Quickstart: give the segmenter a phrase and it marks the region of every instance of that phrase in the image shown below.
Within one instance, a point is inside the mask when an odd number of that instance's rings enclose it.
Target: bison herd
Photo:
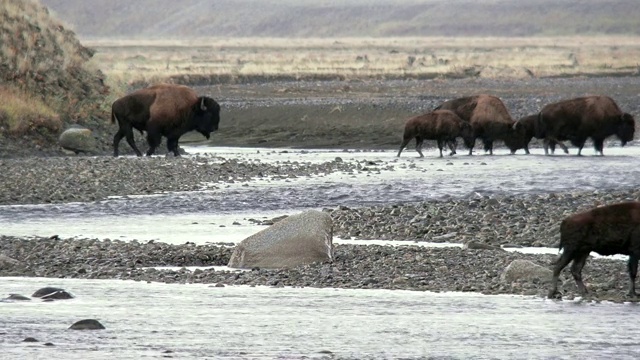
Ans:
[[[635,121],[632,115],[622,112],[614,100],[606,96],[589,96],[561,101],[544,106],[539,113],[514,121],[503,102],[495,96],[481,94],[445,101],[431,112],[410,118],[406,121],[402,143],[398,152],[398,157],[412,139],[416,138],[416,151],[423,157],[421,150],[424,140],[436,140],[441,156],[445,144],[450,148],[450,155],[456,154],[456,138],[462,138],[471,156],[477,138],[481,139],[484,151],[493,154],[494,141],[503,141],[513,154],[521,148],[529,155],[528,146],[533,137],[543,140],[545,154],[554,153],[556,144],[569,153],[562,141],[569,141],[578,148],[579,156],[587,139],[591,138],[596,151],[603,155],[604,139],[615,134],[621,141],[622,146],[634,139]],[[218,129],[220,118],[220,106],[213,98],[198,95],[193,89],[181,85],[160,84],[138,90],[116,100],[112,105],[111,122],[118,122],[119,128],[113,139],[114,156],[119,156],[118,146],[124,136],[138,157],[143,155],[134,142],[133,129],[147,133],[148,148],[146,155],[151,156],[160,143],[163,136],[167,138],[167,149],[179,157],[178,142],[180,137],[190,131],[197,131],[208,139],[211,133]]]
[[[561,101],[544,106],[538,114],[526,116],[517,121],[513,120],[503,102],[495,96],[482,94],[445,101],[432,112],[409,119],[405,124],[404,135],[398,157],[411,139],[416,138],[416,149],[422,158],[421,147],[424,139],[436,140],[442,157],[442,144],[446,142],[451,149],[451,155],[456,154],[456,137],[462,137],[471,156],[476,139],[481,139],[485,151],[493,155],[493,145],[496,140],[503,141],[513,154],[521,148],[529,155],[528,146],[533,137],[543,140],[545,153],[554,152],[556,145],[561,147],[566,154],[568,150],[562,141],[569,141],[579,149],[577,155],[581,155],[582,149],[587,139],[592,138],[595,150],[603,156],[604,139],[615,134],[623,146],[634,138],[635,121],[632,115],[622,112],[614,100],[606,96],[587,96]],[[472,134],[468,134],[459,123],[471,124]]]
[[[471,155],[477,138],[482,140],[484,150],[492,154],[494,141],[502,141],[513,153],[522,148],[529,155],[528,145],[533,137],[543,140],[545,154],[553,153],[556,145],[569,152],[563,141],[569,141],[578,148],[579,156],[587,139],[591,138],[596,151],[602,155],[604,139],[615,134],[623,146],[634,138],[635,124],[633,116],[622,112],[614,100],[606,96],[589,96],[566,100],[546,105],[536,114],[523,117],[517,121],[513,120],[503,102],[495,96],[483,94],[446,101],[431,112],[410,118],[406,121],[402,143],[398,152],[398,157],[412,139],[416,138],[416,151],[423,157],[421,150],[424,140],[435,140],[442,158],[445,145],[449,147],[451,156],[456,154],[456,138],[462,138]],[[112,105],[111,121],[120,125],[113,141],[114,156],[118,157],[118,146],[123,136],[138,156],[142,155],[135,144],[132,129],[147,133],[148,148],[146,155],[151,156],[161,141],[161,136],[167,137],[167,149],[179,157],[178,140],[185,132],[196,131],[209,138],[210,134],[218,129],[220,118],[220,105],[214,100],[205,96],[198,96],[193,89],[179,85],[159,84],[133,92],[115,101]],[[591,250],[603,255],[620,254],[629,254],[628,270],[630,278],[629,295],[635,297],[635,283],[640,257],[640,202],[630,202],[601,207],[567,217],[561,224],[560,249],[565,249],[554,265],[552,284],[547,297],[554,297],[557,292],[557,283],[561,271],[572,261],[571,272],[581,293],[585,294],[587,290],[582,280],[581,271]]]

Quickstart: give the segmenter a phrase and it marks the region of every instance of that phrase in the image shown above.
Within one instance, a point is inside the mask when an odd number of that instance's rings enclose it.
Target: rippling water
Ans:
[[[39,287],[50,285],[60,286],[75,294],[75,299],[48,303],[39,301],[0,303],[0,351],[5,359],[61,358],[70,359],[131,359],[172,357],[182,359],[200,358],[221,359],[288,359],[333,357],[338,358],[406,358],[549,359],[635,359],[640,349],[637,324],[629,318],[639,309],[632,304],[599,304],[551,301],[517,296],[487,296],[471,294],[375,290],[346,290],[299,288],[233,287],[217,288],[199,284],[177,285],[110,280],[72,280],[0,278],[0,286],[4,291],[29,295]],[[97,318],[107,329],[100,331],[72,331],[67,329],[72,323],[85,318]],[[22,343],[28,336],[38,339],[38,343]],[[49,341],[55,346],[43,346]]]
[[[14,206],[0,206],[0,222],[35,220],[45,217],[80,218],[95,216],[109,216],[192,214],[212,215],[231,213],[258,213],[339,206],[363,206],[424,201],[425,200],[495,194],[521,194],[573,190],[597,190],[640,185],[640,168],[628,165],[640,156],[640,147],[605,148],[606,157],[586,156],[581,157],[561,155],[548,157],[539,154],[542,150],[534,148],[532,156],[511,156],[502,151],[496,156],[477,155],[470,157],[464,155],[441,159],[435,157],[417,158],[411,152],[398,159],[393,152],[349,153],[333,151],[288,151],[284,153],[272,150],[216,148],[189,148],[190,152],[210,152],[221,156],[248,159],[258,158],[264,162],[290,161],[309,162],[331,161],[338,156],[347,161],[369,161],[377,165],[366,165],[371,171],[354,174],[341,173],[315,177],[280,180],[262,180],[226,185],[218,190],[133,197],[88,203]],[[384,168],[393,164],[394,170],[376,170]]]
[[[1,297],[13,292],[29,295],[41,286],[58,285],[78,296],[74,300],[49,303],[0,303],[0,352],[2,359],[60,358],[73,359],[206,358],[387,358],[431,358],[632,359],[640,352],[640,339],[633,315],[637,310],[636,305],[600,304],[547,301],[533,298],[375,290],[351,290],[230,287],[216,288],[203,285],[175,285],[113,281],[22,278],[0,278]],[[340,157],[345,161],[365,161],[372,171],[283,180],[264,180],[228,185],[214,191],[121,198],[89,203],[12,206],[0,206],[1,233],[7,235],[50,235],[132,239],[160,239],[171,243],[239,241],[265,227],[252,224],[251,217],[260,220],[311,208],[387,204],[483,194],[522,194],[566,190],[604,189],[638,185],[640,168],[631,165],[640,156],[640,147],[605,148],[606,157],[541,156],[510,156],[498,150],[498,156],[462,156],[440,159],[428,151],[427,158],[417,159],[411,149],[398,160],[393,152],[349,153],[337,151],[309,151],[208,148],[190,149],[230,157],[275,162],[280,161],[321,162]],[[108,328],[103,332],[78,332],[66,330],[70,324],[83,318],[97,318]],[[36,337],[40,343],[21,343],[26,336]],[[393,164],[394,170],[382,169]]]

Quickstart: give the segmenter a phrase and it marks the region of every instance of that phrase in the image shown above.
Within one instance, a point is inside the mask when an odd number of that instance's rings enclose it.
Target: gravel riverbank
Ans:
[[[287,270],[216,271],[212,269],[191,271],[148,269],[157,266],[199,266],[226,265],[233,249],[227,245],[172,245],[156,242],[127,242],[103,239],[20,238],[4,236],[0,238],[0,254],[18,261],[0,260],[0,276],[41,276],[55,278],[131,279],[145,281],[284,286],[403,289],[423,291],[472,291],[490,294],[523,294],[544,296],[548,286],[548,276],[533,281],[511,282],[502,280],[501,275],[509,263],[516,259],[529,260],[550,270],[556,255],[534,255],[496,250],[446,248],[336,245],[336,261],[331,264],[319,264]],[[101,200],[114,195],[147,194],[168,191],[192,191],[222,186],[227,183],[244,182],[262,178],[286,179],[337,172],[354,173],[383,169],[394,171],[390,164],[338,159],[322,163],[283,161],[276,164],[216,157],[211,155],[179,158],[115,158],[107,157],[5,159],[0,161],[1,175],[0,204],[58,203]],[[407,240],[408,246],[417,241],[466,243],[470,241],[497,246],[557,246],[559,239],[559,223],[567,215],[599,205],[627,200],[640,200],[640,189],[628,188],[534,194],[488,196],[477,194],[462,198],[372,206],[327,208],[334,221],[334,235],[341,238]],[[585,280],[595,298],[623,301],[628,281],[626,263],[620,260],[590,259],[584,271]],[[577,288],[567,269],[562,290],[566,297],[573,297]]]
[[[25,239],[1,236],[0,247],[4,255],[16,260],[13,264],[0,261],[0,276],[31,276],[50,277],[55,285],[55,278],[114,279],[173,283],[209,283],[213,286],[234,285],[247,285],[348,288],[353,289],[400,289],[422,291],[470,291],[488,294],[515,294],[544,296],[548,288],[548,277],[524,281],[511,281],[501,278],[505,269],[514,259],[528,260],[547,268],[555,259],[556,255],[535,255],[499,250],[481,250],[457,248],[429,248],[412,246],[336,245],[334,262],[280,270],[253,269],[249,270],[216,271],[212,269],[174,270],[148,268],[166,266],[203,266],[226,265],[233,249],[223,245],[197,245],[192,244],[172,245],[154,242],[140,243],[114,240],[45,238]],[[625,261],[591,258],[585,268],[584,277],[593,298],[601,300],[624,301],[628,282]],[[560,288],[566,300],[576,296],[576,287],[567,269]]]

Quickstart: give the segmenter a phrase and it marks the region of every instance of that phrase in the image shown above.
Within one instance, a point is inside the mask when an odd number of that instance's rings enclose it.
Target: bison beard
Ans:
[[[167,149],[179,157],[178,144],[179,139],[184,133],[196,130],[208,139],[211,133],[218,130],[220,106],[216,101],[208,97],[198,97],[195,91],[185,86],[168,84],[160,84],[136,91],[117,100],[112,105],[111,122],[118,122],[119,130],[115,135],[113,143],[114,151],[114,156],[118,157],[118,144],[124,136],[138,157],[142,155],[135,144],[133,136],[133,128],[141,132],[146,131],[149,148],[147,152],[147,156],[153,155],[163,136],[167,137]]]
[[[622,254],[629,255],[628,264],[628,270],[630,279],[628,296],[636,298],[635,284],[640,256],[640,202],[626,202],[596,208],[588,211],[572,215],[562,221],[560,230],[561,234],[560,249],[565,249],[558,259],[554,268],[551,287],[548,294],[548,298],[553,298],[557,292],[557,285],[561,271],[572,261],[571,273],[581,294],[585,295],[587,290],[582,280],[581,272],[591,251],[604,255]]]

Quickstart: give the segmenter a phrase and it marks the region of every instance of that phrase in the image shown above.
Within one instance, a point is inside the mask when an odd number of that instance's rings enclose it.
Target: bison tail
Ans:
[[[113,125],[116,121],[117,120],[116,117],[115,113],[112,110],[111,117],[111,122]]]

